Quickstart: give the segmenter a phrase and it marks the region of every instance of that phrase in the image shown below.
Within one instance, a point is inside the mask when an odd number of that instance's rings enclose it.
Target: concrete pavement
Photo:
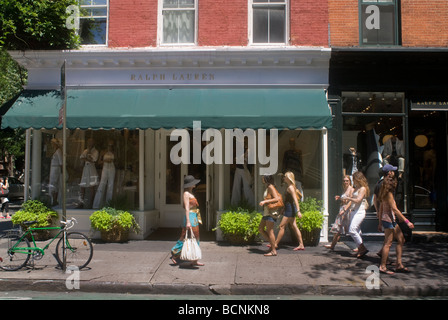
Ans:
[[[34,261],[34,266],[11,272],[0,270],[0,291],[27,290],[52,291],[66,292],[72,290],[88,292],[133,293],[180,295],[340,295],[373,296],[448,296],[448,243],[410,243],[405,246],[403,258],[404,263],[412,273],[389,275],[380,274],[377,279],[375,274],[365,269],[379,266],[379,258],[375,255],[381,246],[381,241],[370,241],[365,244],[370,251],[364,259],[353,258],[351,250],[355,244],[349,240],[337,244],[334,253],[323,247],[322,243],[315,247],[307,247],[305,251],[293,251],[293,246],[285,245],[281,246],[276,257],[266,257],[262,255],[266,249],[265,243],[245,246],[234,246],[213,241],[201,241],[201,245],[205,266],[192,268],[187,262],[177,266],[172,266],[169,252],[175,241],[131,241],[121,244],[95,242],[93,258],[87,269],[68,274],[59,269],[53,256],[54,248],[50,248],[42,259]],[[75,283],[79,283],[79,289],[72,289]],[[378,288],[369,289],[368,286],[377,284]],[[394,246],[390,258],[395,259]]]

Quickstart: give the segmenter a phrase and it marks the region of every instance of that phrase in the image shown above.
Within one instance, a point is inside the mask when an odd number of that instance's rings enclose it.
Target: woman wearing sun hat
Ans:
[[[199,244],[199,223],[202,223],[199,210],[199,205],[197,200],[192,193],[193,190],[200,181],[199,179],[195,179],[192,175],[186,175],[184,181],[183,206],[185,210],[185,213],[181,235],[179,239],[175,245],[171,250],[172,255],[171,259],[174,264],[178,264],[179,257],[180,257],[186,232],[190,227]],[[191,264],[199,266],[203,266],[205,264],[195,261]]]

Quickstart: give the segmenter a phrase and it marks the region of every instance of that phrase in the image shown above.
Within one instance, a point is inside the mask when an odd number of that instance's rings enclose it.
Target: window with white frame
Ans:
[[[283,44],[287,42],[287,30],[288,0],[249,0],[251,4],[251,10],[252,44]]]
[[[107,45],[108,0],[79,0],[80,8],[80,16],[79,33],[82,45]]]
[[[196,44],[197,6],[197,0],[160,0],[161,4],[162,24],[159,29],[161,32],[161,44]]]

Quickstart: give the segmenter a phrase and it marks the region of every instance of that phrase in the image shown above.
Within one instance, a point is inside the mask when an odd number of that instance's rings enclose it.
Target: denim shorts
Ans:
[[[394,222],[382,221],[382,225],[383,229],[394,229],[396,225],[396,222]]]
[[[263,220],[275,223],[276,222],[276,218],[275,220],[272,216],[266,215],[268,216],[263,216],[262,219]]]

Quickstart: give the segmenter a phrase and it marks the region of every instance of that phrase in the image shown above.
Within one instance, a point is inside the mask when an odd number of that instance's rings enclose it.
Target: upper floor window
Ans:
[[[399,8],[398,0],[360,0],[360,45],[399,45],[399,16],[398,12]]]
[[[107,45],[107,31],[108,9],[108,0],[80,0],[80,14],[79,33],[81,40],[81,45]]]
[[[197,0],[158,0],[162,2],[162,11],[161,9],[162,19],[161,32],[161,44],[196,44],[197,6]]]
[[[287,41],[287,31],[288,9],[287,0],[250,0],[251,8],[250,13],[252,32],[251,42],[254,44],[285,44]]]

